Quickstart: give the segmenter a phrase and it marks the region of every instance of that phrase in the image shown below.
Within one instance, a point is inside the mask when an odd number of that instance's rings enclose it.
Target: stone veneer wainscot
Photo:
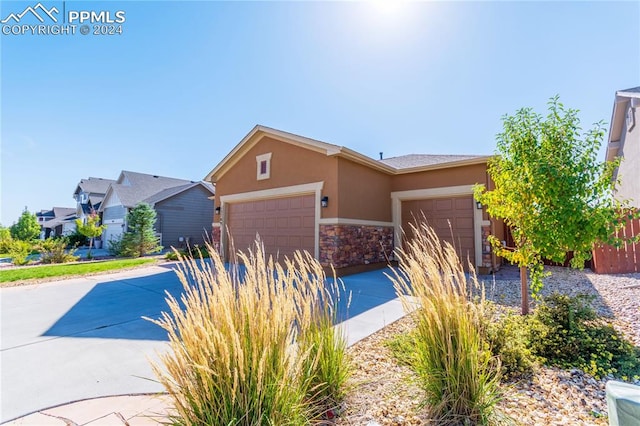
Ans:
[[[341,225],[320,225],[320,234],[319,261],[324,266],[332,265],[336,268],[340,268],[358,265],[387,262],[392,255],[394,248],[393,240],[394,236],[394,231],[393,227],[339,224]]]

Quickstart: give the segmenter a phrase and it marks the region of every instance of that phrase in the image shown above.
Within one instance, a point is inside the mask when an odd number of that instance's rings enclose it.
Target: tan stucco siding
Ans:
[[[328,196],[332,199],[337,200],[337,174],[338,162],[337,158],[332,157],[268,137],[264,137],[252,147],[222,176],[216,181],[216,206],[219,205],[220,196],[285,187],[317,182],[324,182],[322,194]],[[270,178],[262,180],[257,180],[257,167],[256,156],[272,153],[270,161]],[[323,208],[321,213],[322,217],[335,217],[337,213],[337,203],[329,203],[329,208]]]
[[[621,146],[618,155],[623,157],[622,161],[618,170],[618,178],[621,179],[621,184],[616,194],[616,198],[620,200],[631,200],[631,205],[640,208],[640,166],[640,135],[640,114],[635,110],[635,124],[630,130],[625,127],[623,130],[623,138],[621,138]]]
[[[391,222],[391,200],[389,195],[391,186],[391,176],[345,159],[338,159],[338,177],[339,181],[338,194],[338,217],[343,218],[387,222]]]
[[[393,176],[391,183],[391,191],[402,191],[443,187],[448,187],[464,185],[472,185],[478,183],[486,183],[487,179],[486,168],[486,164],[471,165],[445,169],[439,169],[415,173],[403,174]]]

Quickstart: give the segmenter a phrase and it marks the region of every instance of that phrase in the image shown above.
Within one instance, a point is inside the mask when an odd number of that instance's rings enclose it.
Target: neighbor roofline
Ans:
[[[626,114],[627,104],[631,98],[640,98],[640,92],[631,92],[622,90],[615,93],[614,103],[609,128],[609,133],[607,141],[606,154],[605,161],[612,161],[617,157],[620,146],[620,140],[622,136],[623,126],[614,134],[613,132],[616,119],[622,115]]]

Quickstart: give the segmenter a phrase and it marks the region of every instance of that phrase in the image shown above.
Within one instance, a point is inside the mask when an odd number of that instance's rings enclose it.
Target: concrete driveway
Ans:
[[[34,285],[0,289],[0,377],[1,381],[0,396],[1,405],[0,422],[5,422],[41,409],[84,399],[103,396],[164,391],[156,381],[148,360],[156,358],[158,352],[166,349],[166,332],[141,317],[156,317],[166,309],[165,290],[177,296],[183,289],[170,264],[131,271]],[[391,284],[382,270],[344,277],[345,288],[353,295],[349,311],[341,317],[351,344],[399,318],[402,314],[400,303],[396,298]]]

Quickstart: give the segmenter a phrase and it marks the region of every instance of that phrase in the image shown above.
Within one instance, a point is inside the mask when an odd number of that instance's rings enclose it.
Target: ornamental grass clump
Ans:
[[[440,240],[424,220],[420,225],[412,226],[415,237],[407,240],[404,250],[398,250],[399,268],[392,278],[397,293],[407,311],[415,310],[417,326],[413,342],[415,353],[406,358],[418,376],[419,383],[427,393],[425,404],[430,411],[430,415],[437,424],[494,424],[497,420],[495,406],[499,399],[500,361],[493,356],[483,337],[482,324],[484,298],[482,294],[474,302],[471,292],[479,285],[474,273],[466,274],[453,246]]]
[[[266,256],[259,242],[255,250],[237,254],[242,266],[228,270],[218,252],[208,245],[210,260],[179,257],[177,274],[184,287],[184,292],[179,299],[168,294],[169,312],[163,312],[161,318],[152,321],[168,332],[170,351],[160,355],[160,362],[153,365],[154,371],[173,399],[175,414],[170,421],[180,425],[297,425],[311,423],[324,413],[328,403],[338,403],[343,394],[348,368],[344,340],[332,325],[339,293],[337,280],[326,280],[321,265],[307,253],[300,252],[278,264]]]

